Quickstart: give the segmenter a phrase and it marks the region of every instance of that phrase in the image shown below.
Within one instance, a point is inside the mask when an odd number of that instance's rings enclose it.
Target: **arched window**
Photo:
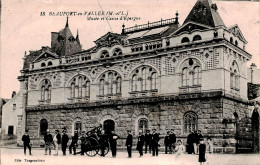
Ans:
[[[182,86],[187,86],[188,84],[188,79],[189,81],[188,77],[189,79],[188,74],[188,68],[183,68],[182,73]]]
[[[132,81],[132,86],[131,90],[134,91],[144,91],[153,90],[157,89],[157,73],[155,69],[149,66],[142,66],[133,71],[133,74],[131,78],[132,78],[131,83]]]
[[[142,130],[144,134],[148,128],[148,120],[146,118],[142,118],[138,120],[138,131],[141,130]]]
[[[108,71],[110,72],[106,72],[101,75],[99,93],[100,96],[109,95],[121,94],[122,80],[121,76],[115,71]],[[105,90],[107,91],[104,91]]]
[[[181,71],[181,76],[182,83],[180,84],[184,87],[201,85],[201,66],[200,62],[196,59],[193,58],[189,58],[184,61],[181,66],[182,70]],[[200,89],[195,89],[198,90]]]
[[[170,40],[168,38],[166,41],[166,46],[170,46]]]
[[[199,66],[195,66],[197,67],[194,67],[193,82],[193,85],[200,85],[201,83],[201,68]]]
[[[132,91],[137,91],[137,75],[133,75],[132,80]]]
[[[118,77],[116,81],[116,94],[120,94],[121,92],[121,79],[122,81],[121,77]]]
[[[48,127],[48,123],[46,119],[41,119],[40,124],[40,135],[45,135],[47,132]]]
[[[74,124],[74,131],[78,130],[76,131],[78,131],[78,135],[81,135],[82,129],[82,123],[80,119],[78,118],[77,118]]]
[[[105,58],[109,57],[109,55],[108,51],[105,50],[104,52],[103,50],[100,56],[100,58]]]
[[[233,39],[234,38],[230,37],[230,43],[234,44],[233,43]]]
[[[78,75],[76,76],[72,79],[70,83],[70,87],[71,99],[76,98],[89,98],[90,96],[90,82],[88,78],[86,76],[82,75]]]
[[[113,57],[114,56],[122,55],[123,54],[121,49],[117,48],[116,48],[113,53]]]
[[[103,79],[100,80],[100,85],[99,90],[100,88],[99,92],[99,95],[104,95],[104,86],[105,84]]]
[[[45,63],[41,63],[41,67],[46,67],[46,64]]]
[[[152,72],[151,81],[151,88],[152,90],[157,89],[157,74],[155,71],[153,74]]]
[[[198,122],[198,118],[195,112],[189,111],[191,112],[188,112],[184,114],[183,123],[184,124],[183,127],[183,132],[184,134],[189,133],[192,131],[196,131],[197,130]]]
[[[181,41],[181,43],[191,42],[190,41],[188,37],[184,37]]]
[[[238,66],[236,62],[234,61],[233,60],[232,65],[230,68],[230,87],[233,89],[239,90],[240,89],[239,78]]]
[[[202,39],[200,35],[196,35],[193,37],[193,41],[197,41]]]
[[[50,101],[51,99],[51,87],[52,89],[51,83],[48,79],[44,79],[41,84],[41,100]]]
[[[52,66],[53,65],[51,61],[49,61],[48,64],[48,66]]]

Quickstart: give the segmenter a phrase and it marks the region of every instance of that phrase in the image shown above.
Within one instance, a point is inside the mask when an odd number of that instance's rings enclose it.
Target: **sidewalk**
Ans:
[[[112,158],[110,151],[105,157],[101,157],[97,155],[94,157],[90,157],[86,155],[83,156],[79,155],[72,155],[62,156],[61,149],[58,156],[50,155],[44,155],[44,151],[43,148],[32,148],[32,156],[24,156],[23,152],[23,148],[19,147],[12,146],[8,146],[5,148],[1,148],[1,165],[19,164],[20,165],[32,163],[32,164],[65,165],[83,164],[96,165],[140,165],[199,165],[198,159],[198,155],[194,155],[182,154],[176,161],[176,156],[172,154],[168,154],[160,153],[158,157],[153,157],[149,154],[144,154],[144,156],[140,158],[136,150],[133,150],[132,158],[127,158],[127,151],[119,151],[116,158]],[[213,154],[213,155],[210,161],[210,165],[260,165],[260,155],[252,154]],[[54,154],[54,150],[52,150],[52,154]],[[28,155],[28,149],[27,152]],[[68,149],[67,152],[68,155]]]

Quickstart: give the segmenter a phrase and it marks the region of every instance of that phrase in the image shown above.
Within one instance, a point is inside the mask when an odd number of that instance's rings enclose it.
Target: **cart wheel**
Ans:
[[[85,152],[88,156],[92,157],[96,155],[98,153],[99,149],[98,145],[99,147],[98,141],[94,138],[91,137],[86,140],[85,148]]]
[[[106,155],[109,151],[109,146],[106,146],[104,151],[104,155]],[[101,147],[98,152],[98,155],[102,156],[101,155]]]

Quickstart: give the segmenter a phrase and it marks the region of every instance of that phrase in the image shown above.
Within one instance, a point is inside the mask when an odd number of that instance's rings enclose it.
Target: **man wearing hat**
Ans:
[[[99,156],[105,157],[105,148],[110,145],[108,143],[108,139],[107,135],[106,135],[104,130],[102,130],[100,135],[99,136],[99,140],[101,151],[101,155]]]
[[[126,131],[128,132],[128,135],[126,140],[126,144],[125,145],[127,146],[128,158],[131,158],[132,156],[132,145],[133,137],[131,133],[131,130]]]
[[[156,132],[156,129],[153,129],[152,137],[151,140],[152,152],[152,156],[156,156],[154,155],[158,156],[158,148],[159,136]]]
[[[76,153],[76,149],[78,144],[77,145],[78,141],[78,132],[76,129],[74,132],[74,136],[72,137],[72,141],[69,147],[69,151],[71,155],[72,153],[72,149],[73,147],[73,152],[74,156]]]
[[[165,154],[169,153],[168,152],[168,149],[170,145],[170,131],[167,131],[167,133],[164,139],[165,149]]]
[[[62,133],[62,137],[61,140],[62,148],[63,156],[66,156],[66,152],[67,144],[69,140],[68,135],[66,133],[66,129],[64,129]]]
[[[61,136],[59,132],[59,130],[55,130],[55,134],[53,140],[55,148],[55,154],[53,155],[57,156],[58,154],[58,149],[59,145],[61,142]]]
[[[151,137],[150,130],[147,130],[145,136],[145,155],[147,152],[147,147],[149,149],[149,153],[151,153]]]
[[[169,137],[169,141],[170,153],[173,153],[175,149],[176,137],[175,133],[174,135],[174,131],[175,130],[171,129]]]
[[[47,133],[44,135],[45,149],[45,155],[47,155],[47,151],[49,148],[49,155],[51,155],[51,149],[53,142],[53,138],[51,134],[50,133],[49,129],[47,129]]]
[[[119,136],[117,134],[116,135],[114,131],[111,131],[111,133],[109,137],[110,148],[111,148],[112,153],[112,157],[114,157],[115,159],[117,152],[117,139],[119,139]]]
[[[141,158],[143,155],[143,147],[145,139],[144,134],[143,136],[143,131],[141,130],[139,130],[139,133],[137,145],[137,149],[139,152]]]
[[[28,147],[29,151],[29,155],[33,155],[31,153],[31,149],[30,138],[28,134],[28,130],[26,130],[24,135],[22,136],[22,140],[24,144],[24,155],[26,155],[26,147]]]

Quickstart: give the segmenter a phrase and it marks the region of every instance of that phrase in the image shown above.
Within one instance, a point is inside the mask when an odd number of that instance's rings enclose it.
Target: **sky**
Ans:
[[[0,78],[0,97],[10,98],[13,91],[19,92],[20,85],[17,79],[23,66],[23,58],[26,50],[27,54],[31,50],[39,50],[43,46],[50,46],[51,42],[51,32],[57,32],[65,27],[66,19],[66,15],[61,15],[57,12],[73,12],[82,13],[82,16],[69,16],[69,27],[75,37],[78,29],[81,44],[83,49],[87,49],[95,45],[93,41],[110,31],[117,33],[121,33],[122,23],[127,27],[138,25],[161,20],[175,17],[176,10],[178,11],[180,25],[185,19],[196,2],[196,0],[127,0],[72,0],[74,1],[66,0],[2,0],[1,31]],[[252,56],[252,60],[247,63],[249,67],[251,63],[255,63],[260,69],[260,31],[259,27],[260,23],[259,14],[260,16],[259,6],[259,2],[249,2],[241,1],[237,2],[231,1],[212,1],[217,4],[219,13],[227,27],[237,24],[248,42],[246,49]],[[92,11],[100,11],[117,13],[119,15],[113,16],[114,20],[101,20],[102,15],[90,17],[98,17],[100,20],[88,20],[84,12],[88,13]],[[128,13],[128,17],[135,18],[135,20],[115,20],[123,14]],[[50,12],[58,15],[50,15]],[[45,12],[44,16],[40,15]]]

